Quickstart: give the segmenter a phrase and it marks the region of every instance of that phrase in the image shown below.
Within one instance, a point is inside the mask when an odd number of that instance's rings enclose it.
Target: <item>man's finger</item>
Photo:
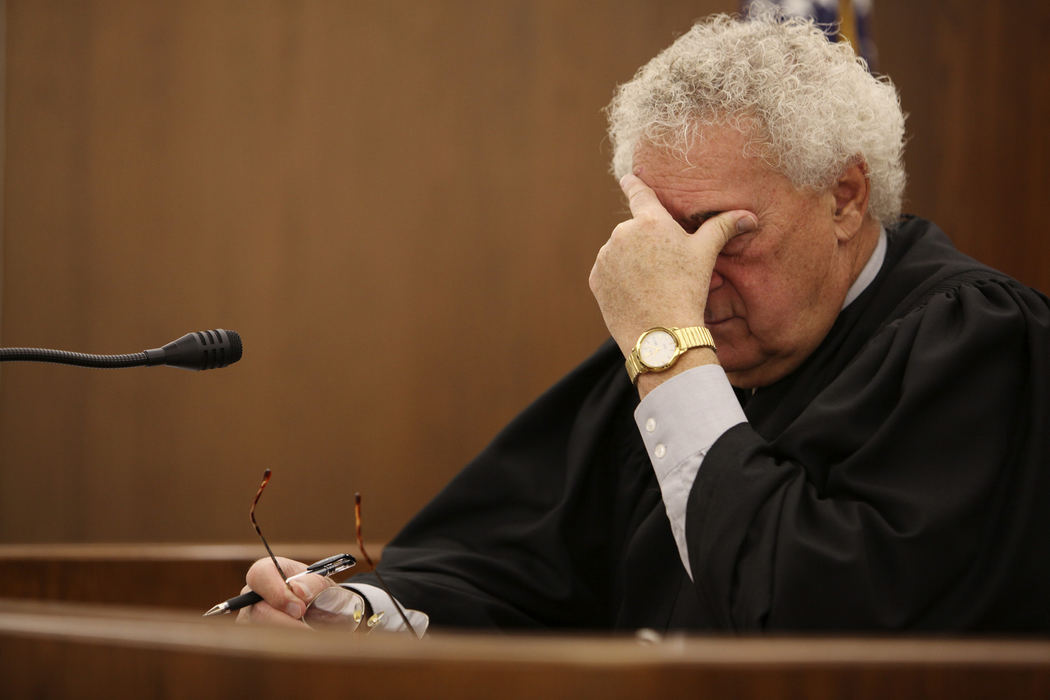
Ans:
[[[257,561],[250,567],[246,577],[247,585],[266,600],[273,607],[281,610],[290,616],[297,618],[302,616],[306,606],[305,602],[297,595],[291,591],[268,558],[264,558]],[[306,569],[305,564],[286,559],[282,557],[279,561],[286,574],[290,576]]]
[[[294,618],[262,601],[238,611],[236,622],[240,624],[251,624],[305,628],[305,624],[298,618]]]
[[[627,199],[633,217],[637,218],[642,215],[655,216],[670,216],[653,190],[634,174],[629,173],[620,180],[620,185]]]
[[[710,239],[714,241],[719,251],[734,237],[755,230],[758,224],[756,215],[746,210],[734,210],[721,213],[704,222],[694,236],[694,240],[702,241]]]
[[[306,601],[313,601],[322,590],[337,585],[332,580],[318,574],[312,573],[289,580],[288,584],[300,599]]]

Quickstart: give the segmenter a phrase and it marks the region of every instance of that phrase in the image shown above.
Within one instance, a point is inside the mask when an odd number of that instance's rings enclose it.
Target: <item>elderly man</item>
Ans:
[[[380,569],[397,600],[437,625],[455,627],[625,629],[1050,630],[1050,413],[1050,308],[1045,297],[957,252],[932,222],[901,216],[903,117],[892,84],[872,77],[847,46],[830,43],[813,24],[761,16],[741,21],[719,15],[695,26],[621,87],[609,110],[615,167],[632,212],[598,254],[589,282],[613,339],[523,413],[389,544]],[[294,621],[328,580],[303,576],[290,591],[265,560],[250,569],[248,583],[266,599],[240,614],[246,620]],[[368,574],[348,582],[395,628],[401,624],[387,597]]]

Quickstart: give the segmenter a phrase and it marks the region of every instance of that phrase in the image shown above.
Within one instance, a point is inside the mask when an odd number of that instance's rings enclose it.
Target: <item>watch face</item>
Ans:
[[[643,365],[651,369],[661,369],[669,365],[675,359],[677,348],[676,339],[667,331],[662,329],[655,329],[646,333],[639,343],[638,355]]]

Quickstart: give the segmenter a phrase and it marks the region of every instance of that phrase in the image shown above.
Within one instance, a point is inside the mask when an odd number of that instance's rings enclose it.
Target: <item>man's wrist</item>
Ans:
[[[688,370],[705,365],[718,365],[718,360],[715,351],[708,347],[697,347],[689,350],[679,357],[676,363],[669,368],[660,372],[649,372],[638,375],[637,386],[640,398],[644,398],[651,391],[664,382]]]
[[[631,381],[636,384],[641,375],[648,373],[663,373],[674,367],[684,355],[693,349],[706,347],[715,350],[715,342],[709,330],[701,325],[680,326],[654,326],[641,333],[632,349],[626,355],[625,368]]]

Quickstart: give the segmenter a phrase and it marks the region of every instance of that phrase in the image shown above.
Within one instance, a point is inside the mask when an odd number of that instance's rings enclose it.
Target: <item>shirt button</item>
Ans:
[[[655,431],[656,427],[656,422],[654,418],[649,418],[645,424],[645,428],[647,432],[651,433]]]
[[[664,444],[659,444],[655,446],[654,453],[657,458],[661,459],[665,456],[666,452],[666,448]]]

